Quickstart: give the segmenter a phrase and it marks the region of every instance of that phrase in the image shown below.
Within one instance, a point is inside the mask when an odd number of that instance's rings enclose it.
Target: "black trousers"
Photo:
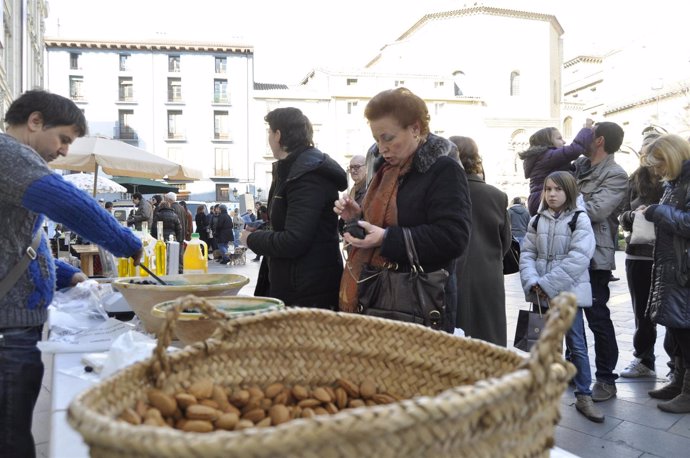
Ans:
[[[626,259],[625,264],[627,281],[634,313],[636,327],[633,339],[634,357],[641,359],[642,364],[650,369],[655,370],[655,359],[654,348],[657,336],[656,324],[651,321],[646,313],[649,294],[651,286],[651,280],[653,260],[642,260]]]

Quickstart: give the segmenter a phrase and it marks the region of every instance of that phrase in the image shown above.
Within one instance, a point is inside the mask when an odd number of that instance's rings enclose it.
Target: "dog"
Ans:
[[[247,247],[240,246],[235,248],[233,253],[227,253],[228,261],[227,265],[246,265],[246,255]]]

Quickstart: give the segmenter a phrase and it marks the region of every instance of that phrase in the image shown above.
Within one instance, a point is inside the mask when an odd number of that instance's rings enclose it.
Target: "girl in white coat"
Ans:
[[[523,241],[520,262],[521,281],[527,301],[536,304],[538,295],[542,306],[561,292],[573,292],[576,296],[579,308],[571,328],[566,335],[566,343],[571,352],[571,361],[578,371],[574,378],[577,410],[594,422],[604,422],[604,416],[593,403],[591,395],[591,371],[586,343],[582,308],[592,306],[592,296],[588,268],[595,249],[595,240],[590,221],[578,193],[575,179],[567,172],[560,171],[549,174],[544,183],[539,212],[531,219],[526,236]]]

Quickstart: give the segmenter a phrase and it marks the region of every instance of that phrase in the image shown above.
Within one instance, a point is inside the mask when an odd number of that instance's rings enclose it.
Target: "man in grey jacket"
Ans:
[[[615,396],[617,391],[615,381],[619,377],[614,372],[618,357],[618,349],[614,327],[610,317],[610,311],[607,305],[610,296],[609,283],[615,264],[614,232],[618,225],[617,219],[621,203],[627,191],[627,173],[614,161],[614,153],[619,150],[625,134],[620,126],[611,122],[601,122],[594,125],[594,138],[590,147],[584,156],[575,161],[575,174],[595,236],[596,248],[589,270],[593,301],[592,307],[584,309],[589,327],[594,336],[595,344],[596,381],[592,389],[592,397],[595,402],[605,401]]]

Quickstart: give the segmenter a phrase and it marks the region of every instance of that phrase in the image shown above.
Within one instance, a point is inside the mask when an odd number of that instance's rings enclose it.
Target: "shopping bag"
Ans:
[[[524,351],[529,352],[539,338],[541,333],[545,326],[546,320],[546,315],[541,312],[541,306],[537,305],[538,312],[530,310],[519,310],[514,342],[514,347]]]
[[[520,246],[520,244],[516,238],[512,237],[510,249],[506,253],[503,259],[503,274],[507,275],[519,272]]]
[[[635,216],[633,220],[632,231],[630,239],[630,244],[653,244],[655,241],[655,230],[654,223],[646,220],[646,219],[641,211],[636,211]]]

